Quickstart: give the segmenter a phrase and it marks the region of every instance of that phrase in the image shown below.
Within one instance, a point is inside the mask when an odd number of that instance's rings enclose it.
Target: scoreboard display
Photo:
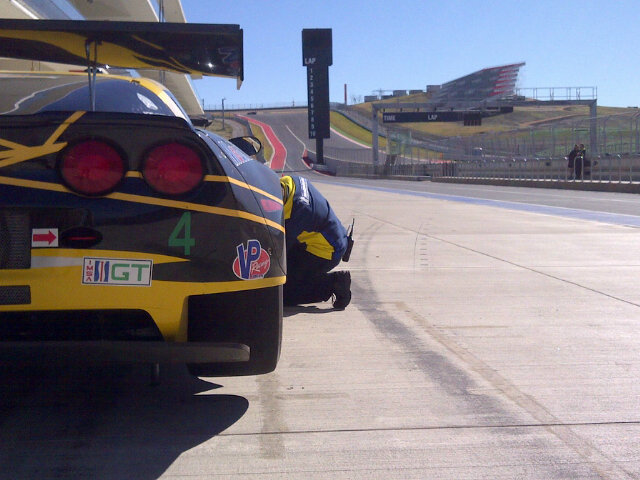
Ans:
[[[332,63],[332,29],[302,29],[302,42],[303,66],[307,67],[308,113],[308,130],[310,139],[321,139],[330,137],[329,81],[328,68]]]

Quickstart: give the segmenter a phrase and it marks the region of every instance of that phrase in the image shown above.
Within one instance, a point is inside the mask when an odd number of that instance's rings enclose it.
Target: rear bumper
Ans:
[[[61,362],[106,363],[120,362],[125,363],[230,363],[248,362],[250,358],[250,349],[247,345],[236,343],[208,342],[186,342],[180,343],[156,341],[141,342],[129,341],[61,341],[39,342],[0,342],[0,363],[57,363]]]

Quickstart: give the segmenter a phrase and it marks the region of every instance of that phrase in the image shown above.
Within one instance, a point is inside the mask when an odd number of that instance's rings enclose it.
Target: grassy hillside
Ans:
[[[542,105],[529,107],[515,107],[513,113],[498,115],[493,117],[483,118],[481,126],[464,126],[458,122],[405,123],[393,124],[395,126],[431,135],[444,137],[476,135],[482,133],[508,131],[565,120],[584,118],[589,116],[589,106],[552,106]],[[607,107],[598,107],[598,116],[603,116],[628,113],[638,113],[638,109]],[[399,99],[387,100],[386,103],[409,102],[414,102],[418,103],[426,101],[423,95],[413,95]],[[370,118],[372,109],[369,102],[352,107],[362,114]]]
[[[330,111],[330,117],[331,127],[343,135],[365,145],[371,145],[372,137],[372,133],[368,130],[361,127],[340,113],[335,111]],[[417,157],[428,158],[438,157],[439,159],[440,154],[426,149],[418,148],[413,151]],[[378,136],[379,149],[386,149],[388,143],[386,137]]]
[[[358,142],[368,145],[371,145],[372,137],[371,131],[361,127],[353,122],[342,114],[335,111],[330,111],[330,119],[331,127],[335,129],[342,134]],[[379,148],[386,148],[386,138],[382,137],[378,137]]]
[[[232,129],[231,125],[227,121],[223,129],[222,119],[214,118],[211,123],[206,129],[215,133],[225,138],[231,138],[232,133]]]

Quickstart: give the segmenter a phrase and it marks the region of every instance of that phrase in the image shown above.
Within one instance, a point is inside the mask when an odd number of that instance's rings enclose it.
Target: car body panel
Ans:
[[[286,279],[284,233],[281,191],[277,175],[216,134],[195,128],[175,99],[163,86],[149,79],[96,75],[88,88],[87,74],[0,72],[0,350],[14,354],[30,340],[28,351],[38,344],[49,349],[60,345],[64,351],[84,351],[101,340],[98,357],[129,357],[138,349],[138,360],[207,362],[208,373],[251,374],[264,373],[274,368],[280,351],[282,312],[281,288]],[[76,145],[107,145],[121,160],[124,173],[114,186],[100,193],[79,193],[61,169],[65,158]],[[168,144],[184,147],[203,168],[199,183],[181,195],[158,192],[145,169],[151,151]],[[219,366],[227,361],[244,365],[230,369]],[[186,347],[181,354],[167,344]],[[241,310],[233,307],[245,301]]]
[[[32,250],[32,268],[25,270],[0,270],[1,285],[24,285],[28,275],[32,289],[31,310],[107,308],[123,295],[110,285],[85,284],[63,296],[56,292],[58,285],[49,280],[55,277],[68,286],[82,278],[83,258],[150,261],[153,267],[152,288],[136,288],[135,297],[118,300],[121,308],[131,308],[142,302],[153,316],[166,339],[185,340],[184,299],[190,295],[225,292],[279,285],[285,281],[281,255],[275,254],[273,265],[263,278],[253,279],[248,283],[232,272],[238,246],[249,240],[257,240],[261,247],[278,243],[281,250],[284,229],[280,220],[281,211],[265,213],[259,202],[261,198],[281,206],[275,175],[231,145],[227,145],[227,155],[222,155],[220,146],[211,146],[215,136],[204,132],[196,134],[184,119],[174,117],[128,114],[79,111],[68,114],[49,113],[0,117],[0,186],[0,205],[11,205],[13,199],[20,198],[19,207],[30,212],[32,229],[56,230],[61,233],[77,225],[77,215],[68,212],[86,209],[89,201],[93,223],[82,225],[100,231],[103,240],[88,254],[86,249],[36,248]],[[88,199],[72,192],[60,182],[55,166],[57,154],[66,147],[98,130],[100,138],[118,146],[128,153],[129,171],[116,191],[102,197]],[[217,164],[210,164],[201,187],[188,198],[167,198],[156,195],[143,179],[138,158],[151,146],[167,135],[201,150],[204,157],[211,148],[218,149]],[[183,219],[188,219],[190,247],[177,241],[172,247],[169,241]],[[20,143],[17,139],[26,132],[31,144]],[[172,320],[177,315],[183,317],[179,326]],[[132,142],[129,133],[133,128],[138,133]],[[8,305],[1,308],[8,310],[26,307]],[[221,231],[225,233],[218,238],[211,234]],[[25,169],[24,163],[34,163]]]

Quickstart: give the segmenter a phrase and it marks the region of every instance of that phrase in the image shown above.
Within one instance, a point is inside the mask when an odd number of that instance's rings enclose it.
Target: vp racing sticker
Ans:
[[[267,251],[262,248],[258,240],[253,239],[247,241],[247,245],[241,244],[236,247],[237,255],[233,263],[233,271],[236,276],[243,280],[251,280],[263,278],[268,272],[270,268],[270,257]]]
[[[132,286],[150,286],[152,277],[152,260],[100,258],[85,257],[83,261],[83,273],[82,284],[99,285]]]

